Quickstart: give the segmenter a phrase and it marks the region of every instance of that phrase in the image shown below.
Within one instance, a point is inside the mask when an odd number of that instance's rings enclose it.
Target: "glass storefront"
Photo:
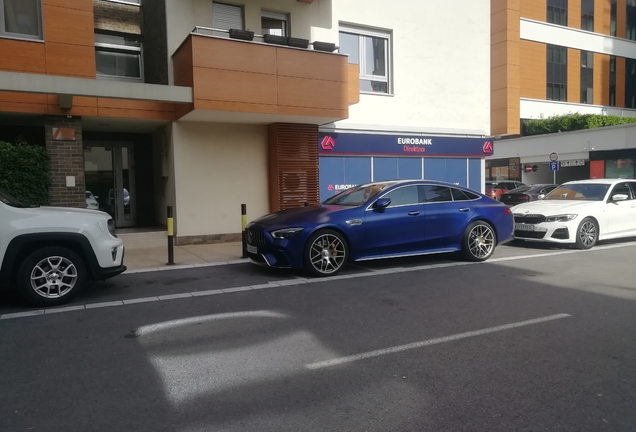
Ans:
[[[503,159],[496,159],[486,160],[486,181],[495,181],[510,180],[521,181],[521,173],[520,158],[507,158]]]
[[[605,178],[611,178],[632,179],[636,178],[634,159],[627,158],[625,159],[614,159],[605,161]]]

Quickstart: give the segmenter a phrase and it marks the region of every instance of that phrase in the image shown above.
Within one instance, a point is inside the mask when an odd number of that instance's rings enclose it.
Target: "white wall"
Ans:
[[[259,125],[237,125],[184,122],[174,122],[172,130],[174,153],[176,198],[175,232],[179,236],[190,236],[232,233],[239,233],[241,229],[241,204],[247,204],[248,221],[269,212],[267,141],[267,127]]]
[[[358,126],[381,125],[397,131],[422,131],[440,129],[469,130],[474,133],[490,134],[490,2],[470,0],[439,1],[427,0],[410,1],[402,0],[389,2],[381,0],[333,0],[334,21],[361,26],[375,27],[392,31],[393,80],[394,96],[372,95],[361,95],[360,103],[350,107],[350,119],[336,123],[337,128],[354,128]]]
[[[533,99],[521,98],[520,103],[520,118],[525,119],[534,119],[547,118],[553,116],[564,115],[574,113],[585,114],[612,115],[630,117],[636,117],[636,110],[632,109],[616,107],[607,107],[599,105],[581,104],[557,101],[550,101]]]

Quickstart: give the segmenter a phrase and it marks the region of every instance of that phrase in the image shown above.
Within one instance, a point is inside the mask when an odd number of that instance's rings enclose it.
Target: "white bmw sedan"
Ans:
[[[572,244],[581,249],[590,249],[600,240],[605,240],[636,236],[636,180],[614,179],[595,179],[567,182],[555,189],[541,200],[517,205],[511,209],[514,215],[515,223],[514,238],[520,240]]]

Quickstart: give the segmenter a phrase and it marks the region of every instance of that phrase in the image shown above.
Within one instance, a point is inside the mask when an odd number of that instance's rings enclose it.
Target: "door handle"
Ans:
[[[462,212],[467,212],[471,209],[467,208],[460,208],[459,211]]]
[[[407,215],[414,216],[418,215],[421,213],[418,211],[411,211],[407,213],[409,214]]]

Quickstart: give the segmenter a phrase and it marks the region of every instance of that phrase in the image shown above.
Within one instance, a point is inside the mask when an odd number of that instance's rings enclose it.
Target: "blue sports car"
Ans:
[[[460,251],[465,258],[472,261],[484,261],[491,257],[496,245],[512,239],[514,227],[513,216],[508,206],[469,189],[445,182],[421,180],[400,180],[368,183],[348,189],[324,201],[321,205],[285,210],[267,215],[253,221],[246,226],[247,257],[258,264],[280,268],[304,268],[311,274],[317,276],[334,276],[349,262]]]

